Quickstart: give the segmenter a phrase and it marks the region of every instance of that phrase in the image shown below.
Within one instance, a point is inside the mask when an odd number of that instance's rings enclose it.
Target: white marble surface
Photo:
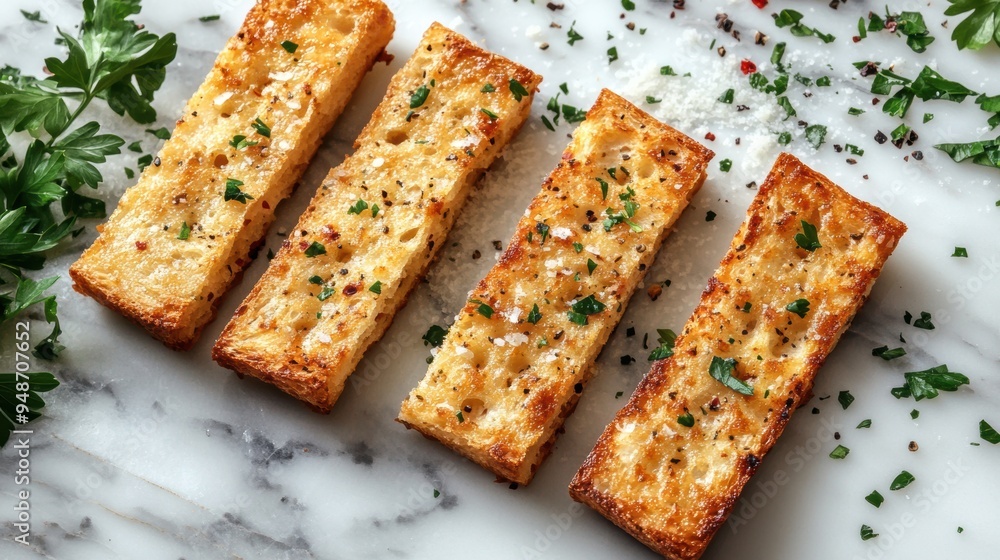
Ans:
[[[424,30],[435,19],[546,75],[531,122],[477,189],[440,259],[381,342],[373,346],[331,416],[319,416],[268,385],[240,379],[211,362],[209,348],[227,318],[265,268],[265,258],[254,263],[192,352],[171,352],[111,312],[59,285],[67,351],[53,367],[63,385],[47,396],[46,418],[33,426],[31,546],[12,543],[15,456],[9,447],[0,456],[0,558],[270,558],[653,558],[653,554],[598,515],[571,502],[565,487],[602,429],[646,371],[641,336],[657,327],[681,328],[755,194],[745,184],[762,180],[777,153],[776,132],[790,129],[797,137],[787,148],[858,196],[882,206],[911,226],[867,304],[819,374],[815,398],[796,415],[705,558],[986,558],[995,556],[1000,448],[979,442],[978,421],[984,417],[1000,428],[1000,319],[998,171],[953,163],[931,145],[987,137],[984,115],[970,102],[916,102],[908,120],[921,135],[917,145],[904,151],[872,141],[877,128],[887,133],[898,123],[871,106],[872,96],[850,62],[869,58],[896,63],[897,72],[913,77],[925,63],[979,91],[1000,94],[999,49],[959,53],[941,26],[945,1],[894,2],[894,9],[920,9],[937,41],[920,57],[886,34],[853,44],[858,17],[884,5],[852,0],[834,11],[824,2],[774,2],[761,12],[747,0],[715,3],[693,0],[673,17],[670,1],[636,0],[637,10],[623,17],[619,1],[564,0],[566,9],[551,12],[542,0],[389,0],[398,20],[391,68],[380,64],[365,80],[292,199],[278,208],[279,226],[291,226],[328,169],[339,162]],[[673,282],[655,303],[639,292],[598,363],[596,376],[533,485],[515,490],[435,443],[408,432],[393,420],[403,397],[424,373],[427,350],[419,339],[428,326],[453,316],[468,290],[493,262],[492,239],[507,240],[521,212],[558,159],[571,127],[551,133],[537,120],[563,81],[571,91],[560,99],[587,108],[603,86],[642,102],[647,94],[664,100],[644,107],[697,138],[714,131],[713,150],[736,163],[728,175],[713,169],[646,280]],[[140,20],[158,32],[177,31],[180,51],[155,106],[168,127],[248,8],[250,0],[147,0]],[[0,5],[0,60],[39,74],[42,57],[59,53],[51,41],[54,23],[68,27],[80,20],[79,3],[67,0],[4,0]],[[832,87],[789,88],[801,120],[829,125],[828,143],[817,151],[808,146],[794,121],[781,122],[770,98],[747,91],[738,60],[750,57],[768,74],[771,47],[777,39],[788,43],[787,62],[806,77],[831,76]],[[945,363],[970,377],[972,386],[930,401],[895,400],[889,393],[904,373]],[[806,22],[839,37],[831,46],[776,29],[768,14],[791,6],[805,12]],[[102,195],[111,205],[128,185],[120,166],[135,163],[132,153],[107,164]],[[870,356],[872,347],[896,344],[901,333],[909,355],[889,363]],[[903,323],[903,312],[932,311],[937,330],[923,332]],[[51,262],[62,272],[94,235],[90,229]],[[714,12],[725,9],[742,33],[742,43],[714,27]],[[134,138],[143,133],[108,112],[92,116]],[[903,468],[918,479],[902,492],[888,492],[889,481]],[[866,152],[853,167],[831,145],[858,144]],[[835,430],[852,452],[843,462],[829,459]],[[50,25],[25,23],[16,9],[40,9]],[[713,101],[730,86],[748,111]],[[862,499],[876,487],[889,499],[878,511]],[[836,393],[848,388],[858,400],[845,412],[836,402]],[[570,48],[565,34],[572,21],[585,40]],[[863,522],[882,535],[864,543],[858,535]],[[656,70],[666,64],[692,77],[661,77]],[[752,44],[757,29],[772,37],[766,48]],[[967,246],[970,259],[949,258],[955,245]],[[708,48],[713,39],[730,51],[724,59]],[[609,66],[605,52],[614,44],[621,58]],[[201,24],[197,16],[222,13],[220,22]],[[850,105],[868,109],[861,118],[846,115]],[[640,358],[631,366],[619,365],[624,353]],[[923,150],[924,160],[903,159],[913,149]],[[870,430],[853,429],[864,418],[874,419]],[[920,124],[923,112],[936,113],[932,123]],[[632,20],[646,35],[625,28]],[[278,246],[275,227],[267,245]],[[640,334],[626,339],[628,325]]]

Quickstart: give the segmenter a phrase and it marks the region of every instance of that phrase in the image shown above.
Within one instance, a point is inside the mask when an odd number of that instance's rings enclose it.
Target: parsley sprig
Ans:
[[[992,40],[1000,47],[1000,0],[947,0],[952,4],[945,12],[945,16],[954,16],[968,12],[972,12],[958,25],[954,29],[952,36],[960,50],[967,48],[974,50],[980,50]]]
[[[141,124],[154,123],[157,114],[150,103],[165,79],[165,66],[174,59],[177,49],[175,35],[156,36],[129,19],[140,12],[140,0],[83,0],[84,19],[76,36],[59,29],[60,41],[68,50],[63,58],[48,57],[43,63],[51,75],[44,79],[23,75],[17,67],[0,67],[0,188],[4,201],[0,225],[0,325],[10,322],[34,305],[43,304],[45,320],[53,325],[53,331],[34,348],[35,357],[54,359],[63,348],[57,343],[60,332],[55,296],[45,294],[59,277],[36,280],[25,277],[25,271],[42,270],[48,252],[69,235],[80,232],[76,220],[106,217],[104,202],[79,193],[83,186],[95,189],[105,180],[95,164],[105,163],[107,156],[119,154],[126,141],[115,135],[101,134],[98,122],[78,122],[95,99],[103,101],[112,110]],[[36,374],[26,398],[29,411],[24,413],[25,422],[35,418],[44,403],[35,392],[50,390],[57,382],[48,374]],[[8,373],[0,377],[0,441],[6,441],[4,430],[10,430],[6,396]],[[23,147],[14,150],[11,140],[19,136],[25,141],[12,143]]]

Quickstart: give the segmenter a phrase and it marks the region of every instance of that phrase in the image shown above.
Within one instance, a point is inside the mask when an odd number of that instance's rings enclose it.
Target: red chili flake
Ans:
[[[760,9],[764,9],[768,4],[768,0],[752,0],[753,4]]]
[[[709,132],[705,135],[706,140],[713,141],[717,140],[716,139],[715,133]]]
[[[355,294],[359,291],[359,286],[353,283],[346,286],[343,290],[343,294],[346,296],[351,296]]]
[[[757,67],[753,62],[748,59],[743,59],[740,66],[741,72],[745,75],[751,74],[757,72]]]
[[[136,241],[135,243],[137,250],[142,251],[146,250],[148,248],[148,244],[144,241]]]
[[[710,403],[709,408],[714,411],[719,409],[720,405],[720,401],[718,397],[716,395]]]

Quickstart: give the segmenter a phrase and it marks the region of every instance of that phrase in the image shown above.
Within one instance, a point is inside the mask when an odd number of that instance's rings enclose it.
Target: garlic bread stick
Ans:
[[[563,157],[527,210],[499,262],[474,289],[424,378],[403,403],[399,421],[443,443],[505,479],[526,485],[554,444],[556,433],[575,406],[600,351],[623,314],[628,300],[688,202],[701,186],[712,152],[693,140],[659,122],[608,90],[604,90],[575,134]]]
[[[213,349],[213,358],[222,365],[273,384],[324,412],[330,410],[367,347],[381,336],[443,243],[471,187],[525,122],[540,76],[502,57],[487,52],[455,32],[435,23],[427,32],[412,58],[392,79],[389,90],[355,144],[356,152],[331,172],[268,269],[227,326]]]
[[[855,198],[790,155],[782,153],[748,210],[748,215],[674,347],[672,356],[656,361],[625,407],[616,415],[569,486],[571,497],[592,507],[667,559],[688,560],[699,558],[736,503],[743,488],[783,430],[793,411],[810,397],[815,374],[866,299],[885,262],[907,227],[883,211]]]
[[[354,90],[392,37],[394,24],[390,10],[379,0],[262,0],[251,8],[241,28],[222,51],[208,77],[189,101],[170,138],[135,186],[127,190],[108,222],[99,228],[101,235],[70,269],[76,290],[123,314],[172,348],[184,350],[193,344],[206,324],[214,317],[219,300],[250,261],[255,244],[264,236],[279,202],[289,195],[325,135],[344,108]]]

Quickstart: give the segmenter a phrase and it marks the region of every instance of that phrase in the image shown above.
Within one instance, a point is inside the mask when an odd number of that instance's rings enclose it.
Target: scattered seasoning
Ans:
[[[856,429],[866,429],[871,427],[871,423],[872,423],[871,419],[866,419],[862,421],[856,426]]]
[[[232,178],[228,178],[226,184],[224,195],[224,200],[229,201],[234,200],[243,204],[246,204],[248,200],[254,199],[254,197],[247,193],[244,192],[239,188],[245,184],[240,180]]]
[[[960,526],[957,529],[957,533],[961,534],[962,533],[964,532],[964,528]]]
[[[709,372],[712,377],[727,387],[741,394],[749,396],[753,396],[753,387],[732,375],[737,364],[736,360],[732,358],[723,359],[714,355],[710,365]]]
[[[809,310],[809,301],[801,298],[794,301],[786,306],[786,310],[792,313],[795,313],[803,319]]]
[[[877,490],[873,490],[869,495],[865,497],[865,500],[876,508],[880,508],[881,504],[884,502],[884,498]]]
[[[966,248],[956,246],[952,255],[950,256],[961,258],[968,258],[968,254]]]
[[[987,442],[995,445],[1000,443],[1000,434],[985,420],[981,420],[979,425],[980,433],[980,437]]]
[[[865,541],[878,537],[879,535],[878,533],[874,533],[871,527],[867,525],[863,524],[860,530],[860,535],[862,540]]]
[[[282,48],[291,54],[295,53],[299,45],[289,40],[286,40],[281,43]]]
[[[437,498],[441,495],[440,494],[439,490],[435,489],[434,489],[433,493],[433,497],[436,498]]]
[[[904,469],[900,474],[895,477],[890,486],[890,491],[896,491],[904,488],[915,481],[915,477]]]
[[[835,459],[844,459],[849,454],[850,450],[846,447],[842,445],[838,445],[829,455],[830,458]]]
[[[872,350],[872,355],[887,361],[895,359],[906,355],[906,351],[901,347],[889,350],[888,346],[882,346]]]
[[[317,256],[326,254],[327,252],[324,245],[318,242],[314,241],[306,248],[304,252],[305,256],[309,258],[314,258]]]

